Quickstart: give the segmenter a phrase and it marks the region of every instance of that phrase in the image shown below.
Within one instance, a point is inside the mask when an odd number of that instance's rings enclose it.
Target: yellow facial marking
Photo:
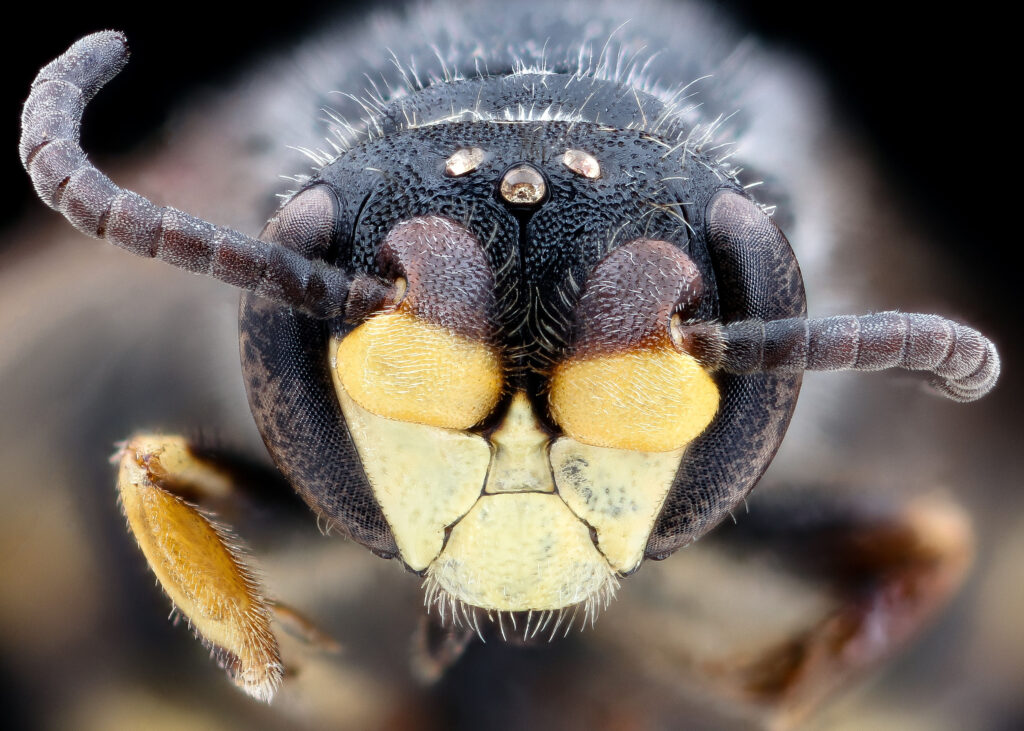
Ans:
[[[438,589],[473,606],[491,610],[518,611],[558,609],[606,595],[616,584],[613,570],[593,544],[587,526],[577,519],[557,495],[537,493],[504,493],[482,497],[473,508],[453,529],[444,551],[428,570],[428,576]]]
[[[438,346],[430,327],[400,310],[376,316],[339,342],[332,341],[331,350],[338,353],[333,375],[339,401],[368,479],[405,562],[415,570],[426,570],[432,591],[481,609],[502,611],[555,610],[583,602],[591,607],[616,586],[616,573],[633,571],[642,560],[647,539],[667,494],[687,443],[710,423],[718,406],[718,388],[693,358],[668,347],[567,361],[555,370],[550,397],[553,414],[569,436],[551,442],[525,393],[515,393],[499,426],[486,439],[462,430],[423,423],[423,405],[415,414],[387,404],[371,409],[348,390],[350,384],[398,382],[365,351],[396,345],[392,331],[415,329],[409,338],[437,351],[460,340],[445,330],[443,346]],[[391,399],[398,386],[371,388],[371,398]],[[411,354],[432,368],[440,367],[440,358]],[[500,396],[501,380],[495,377],[491,391]],[[489,353],[485,347],[466,341],[467,346]],[[383,374],[371,379],[367,370]],[[439,401],[432,409],[448,408]]]
[[[156,577],[179,611],[184,614],[203,638],[220,650],[229,653],[229,669],[236,684],[254,696],[268,701],[281,679],[281,668],[276,641],[270,629],[270,610],[232,537],[191,504],[162,487],[160,483],[188,488],[200,487],[189,481],[214,483],[223,477],[191,456],[181,438],[140,438],[129,442],[121,452],[118,488],[122,506],[131,530]]]
[[[491,412],[501,396],[502,376],[500,359],[492,347],[458,335],[445,328],[425,322],[403,308],[392,312],[375,315],[349,333],[332,351],[336,353],[336,372],[347,393],[363,408],[377,415],[396,420],[453,429],[465,429],[479,422]]]
[[[584,358],[572,358],[558,365],[552,376],[549,400],[553,418],[570,437],[589,445],[646,452],[672,451],[681,448],[701,433],[712,420],[718,408],[719,394],[714,381],[693,357],[669,347],[658,347]]]
[[[554,492],[555,488],[547,455],[548,435],[541,430],[529,401],[523,392],[518,392],[513,398],[508,411],[501,425],[491,436],[494,452],[486,488],[488,493],[509,492]]]
[[[467,433],[384,418],[364,409],[352,399],[334,370],[334,383],[341,407],[368,480],[384,515],[390,526],[403,559],[414,570],[424,570],[442,550],[445,529],[471,508],[483,489],[492,452],[484,438]]]
[[[668,452],[639,452],[586,445],[567,438],[560,438],[551,445],[550,458],[560,496],[577,516],[595,529],[600,550],[615,569],[624,573],[634,570],[642,560],[649,535],[678,469],[684,448]]]

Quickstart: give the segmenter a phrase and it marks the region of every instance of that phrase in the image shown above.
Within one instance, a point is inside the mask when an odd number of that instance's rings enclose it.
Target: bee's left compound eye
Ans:
[[[492,334],[495,308],[493,276],[481,246],[467,229],[447,219],[433,216],[410,219],[393,228],[380,248],[381,267],[398,282],[399,297],[392,307],[370,317],[342,339],[335,350],[337,376],[350,397],[367,411],[391,419],[453,429],[466,429],[483,420],[497,405],[503,389],[502,362]]]

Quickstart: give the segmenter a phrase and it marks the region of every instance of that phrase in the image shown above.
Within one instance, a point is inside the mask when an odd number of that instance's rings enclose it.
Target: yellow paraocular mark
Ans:
[[[637,568],[642,560],[649,536],[676,474],[685,448],[664,452],[640,452],[587,445],[568,438],[560,438],[550,446],[550,460],[559,494],[573,513],[595,529],[600,550],[616,570],[627,573]]]
[[[670,451],[681,448],[698,436],[710,424],[718,408],[719,396],[717,386],[700,364],[691,356],[669,347],[663,347],[567,360],[557,366],[552,376],[549,401],[554,419],[570,437],[589,445],[646,452]]]
[[[396,420],[453,429],[465,429],[479,422],[491,412],[500,398],[503,384],[500,359],[492,347],[458,335],[443,327],[425,322],[403,308],[373,316],[342,339],[336,350],[336,371],[347,393],[363,408],[377,415]]]
[[[336,392],[350,433],[357,447],[364,471],[383,513],[391,528],[403,560],[414,570],[423,570],[437,557],[443,545],[445,529],[471,508],[483,489],[491,454],[490,448],[483,437],[459,431],[393,420],[374,414],[360,406],[348,393],[335,371],[334,381]]]

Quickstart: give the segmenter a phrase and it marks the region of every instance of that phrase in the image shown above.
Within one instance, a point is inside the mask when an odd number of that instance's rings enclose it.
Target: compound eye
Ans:
[[[331,244],[337,219],[337,203],[334,195],[326,185],[318,184],[298,193],[269,220],[260,236],[261,239],[281,244],[309,258],[322,256]]]
[[[503,390],[502,361],[493,337],[494,281],[486,257],[475,237],[465,228],[445,218],[434,216],[411,219],[397,226],[387,235],[379,254],[382,271],[392,273],[400,287],[397,304],[369,318],[336,343],[334,367],[341,385],[354,401],[369,412],[391,419],[453,429],[466,429],[483,420],[496,407]]]
[[[703,295],[703,283],[694,262],[675,246],[665,241],[638,239],[615,250],[598,264],[588,280],[577,308],[577,329],[572,354],[555,367],[550,382],[549,404],[553,418],[569,437],[589,445],[647,452],[663,452],[682,448],[704,431],[718,411],[719,389],[697,358],[672,339],[670,324],[674,315],[694,310]]]

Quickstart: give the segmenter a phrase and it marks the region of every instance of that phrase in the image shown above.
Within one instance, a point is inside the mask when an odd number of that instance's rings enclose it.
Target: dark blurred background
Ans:
[[[942,211],[943,219],[930,221],[937,229],[963,231],[963,265],[984,276],[983,268],[995,273],[994,285],[1012,283],[1002,218],[990,214],[993,194],[998,202],[1009,197],[999,191],[1016,170],[1014,137],[1021,126],[1010,112],[1015,25],[992,6],[974,3],[957,11],[913,10],[896,3],[812,4],[726,0],[720,2],[757,36],[805,54],[828,79],[854,129],[861,129],[883,164],[921,213]],[[360,3],[313,0],[267,13],[252,11],[219,12],[215,5],[188,0],[175,4],[173,12],[156,12],[150,4],[121,2],[72,4],[53,12],[5,43],[0,99],[0,140],[10,141],[0,164],[4,194],[0,200],[0,222],[7,223],[35,203],[15,154],[20,107],[35,71],[87,29],[122,28],[144,62],[130,64],[111,90],[100,94],[89,108],[83,147],[96,156],[123,153],[157,132],[179,102],[197,89],[215,88],[268,50],[286,49],[293,40],[339,13],[360,12]],[[137,101],[132,115],[125,115],[117,89]]]

